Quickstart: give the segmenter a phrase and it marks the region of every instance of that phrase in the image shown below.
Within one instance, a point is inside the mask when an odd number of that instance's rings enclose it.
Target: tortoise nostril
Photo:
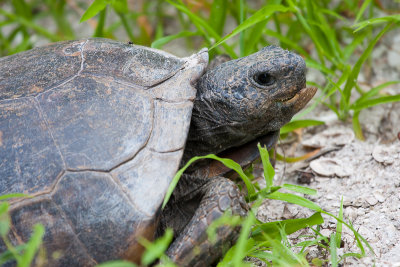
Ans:
[[[266,72],[262,72],[254,75],[254,81],[258,84],[262,86],[269,86],[275,83],[275,78],[273,76]]]

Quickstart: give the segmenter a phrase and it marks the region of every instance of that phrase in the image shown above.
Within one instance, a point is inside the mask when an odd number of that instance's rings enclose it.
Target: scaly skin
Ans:
[[[274,46],[269,46],[256,53],[246,57],[226,62],[205,73],[197,83],[197,94],[194,105],[188,139],[183,160],[186,161],[194,156],[203,155],[210,153],[219,153],[231,147],[240,146],[268,133],[278,130],[291,119],[293,115],[303,108],[315,93],[316,88],[306,88],[306,81],[305,74],[306,68],[304,60],[298,55]],[[261,74],[270,76],[269,84],[259,84],[254,78]]]

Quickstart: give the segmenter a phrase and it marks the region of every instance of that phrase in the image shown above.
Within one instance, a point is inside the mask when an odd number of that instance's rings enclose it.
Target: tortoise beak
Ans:
[[[295,112],[296,113],[300,110],[310,101],[317,91],[317,87],[306,87],[297,92],[293,97],[287,100],[282,102],[284,104],[289,107],[290,106]]]

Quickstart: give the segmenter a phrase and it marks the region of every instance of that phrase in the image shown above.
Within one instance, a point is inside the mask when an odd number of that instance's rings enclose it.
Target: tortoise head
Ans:
[[[306,80],[305,76],[306,68],[304,60],[298,55],[275,46],[268,46],[256,53],[236,60],[232,60],[221,64],[205,73],[197,82],[197,95],[195,101],[186,151],[186,157],[211,153],[218,153],[232,147],[241,145],[260,137],[277,131],[285,124],[290,121],[293,115],[306,105],[316,92],[316,88],[306,88]]]

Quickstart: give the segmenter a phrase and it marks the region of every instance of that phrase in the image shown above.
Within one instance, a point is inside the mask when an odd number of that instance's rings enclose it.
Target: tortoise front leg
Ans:
[[[221,257],[237,238],[239,233],[239,227],[234,228],[230,226],[222,226],[218,229],[216,242],[209,242],[206,231],[209,225],[215,220],[222,216],[225,211],[230,209],[234,215],[245,216],[248,210],[248,206],[235,183],[223,177],[217,177],[210,180],[200,191],[200,196],[201,200],[199,205],[193,216],[183,230],[174,241],[167,251],[167,255],[179,266],[208,266]]]

